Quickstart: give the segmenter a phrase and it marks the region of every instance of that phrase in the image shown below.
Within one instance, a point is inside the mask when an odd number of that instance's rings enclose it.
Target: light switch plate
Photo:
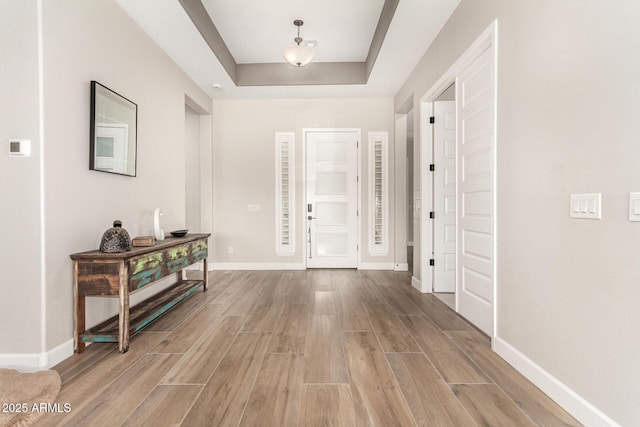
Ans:
[[[247,208],[248,212],[260,212],[261,210],[261,206],[258,204],[248,204]]]
[[[640,192],[631,192],[629,195],[629,221],[637,222],[640,221]]]
[[[574,218],[591,219],[601,219],[601,193],[590,193],[586,194],[570,194],[570,217]]]

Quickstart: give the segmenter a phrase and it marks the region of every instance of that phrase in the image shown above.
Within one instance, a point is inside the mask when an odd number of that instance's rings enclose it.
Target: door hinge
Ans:
[[[359,148],[359,141],[357,141],[356,144],[357,144],[357,148]]]
[[[357,182],[359,182],[359,176],[357,176]]]
[[[436,212],[432,211],[429,213],[429,216],[432,220],[435,216],[435,213]]]
[[[430,259],[429,264],[430,266],[434,266],[435,265],[435,261],[434,259]]]
[[[435,172],[435,164],[430,164],[429,166],[429,170],[433,172],[434,170]]]
[[[357,210],[357,216],[359,216],[359,210]]]
[[[434,124],[435,122],[435,117],[433,116],[431,116],[429,120],[430,124]]]
[[[357,247],[356,248],[358,252],[359,250],[359,246],[357,243]]]

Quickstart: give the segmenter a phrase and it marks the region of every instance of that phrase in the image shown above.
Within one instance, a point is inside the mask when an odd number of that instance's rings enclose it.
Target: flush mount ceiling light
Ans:
[[[314,54],[312,50],[308,47],[301,44],[303,40],[300,36],[300,28],[303,24],[303,20],[296,20],[292,23],[298,28],[298,35],[294,40],[297,44],[285,50],[284,55],[285,60],[290,64],[294,66],[301,67],[307,65],[313,58]]]

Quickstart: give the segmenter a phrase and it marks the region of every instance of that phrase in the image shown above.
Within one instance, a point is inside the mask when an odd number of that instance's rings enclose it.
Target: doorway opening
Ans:
[[[430,215],[432,219],[432,257],[434,264],[432,271],[432,290],[435,296],[455,310],[456,268],[456,207],[457,203],[456,188],[456,125],[455,82],[439,95],[433,102],[432,153],[432,210]]]
[[[496,262],[495,258],[496,236],[496,52],[497,20],[485,31],[441,77],[421,99],[420,125],[421,131],[421,188],[424,207],[421,211],[420,246],[424,255],[419,260],[423,280],[416,287],[422,292],[434,292],[435,266],[447,267],[452,261],[436,258],[438,249],[433,246],[435,232],[445,233],[447,223],[434,228],[434,220],[438,217],[432,207],[436,199],[445,204],[445,197],[434,198],[434,172],[439,169],[437,164],[432,168],[434,152],[433,127],[437,124],[431,120],[438,105],[435,101],[451,84],[455,83],[455,179],[455,218],[455,255],[449,255],[449,259],[455,259],[455,310],[493,339],[495,335],[496,315]]]
[[[414,220],[416,211],[414,208],[415,192],[414,173],[414,123],[415,121],[413,108],[406,113],[406,176],[407,190],[406,195],[407,205],[406,216],[407,230],[407,259],[409,272],[413,273],[414,259]]]

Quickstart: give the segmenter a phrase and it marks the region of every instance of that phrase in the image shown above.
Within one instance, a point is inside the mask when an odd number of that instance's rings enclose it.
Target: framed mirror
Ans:
[[[137,145],[137,105],[106,87],[95,81],[91,81],[90,147],[90,154],[89,169],[99,171],[129,176],[136,176]]]

